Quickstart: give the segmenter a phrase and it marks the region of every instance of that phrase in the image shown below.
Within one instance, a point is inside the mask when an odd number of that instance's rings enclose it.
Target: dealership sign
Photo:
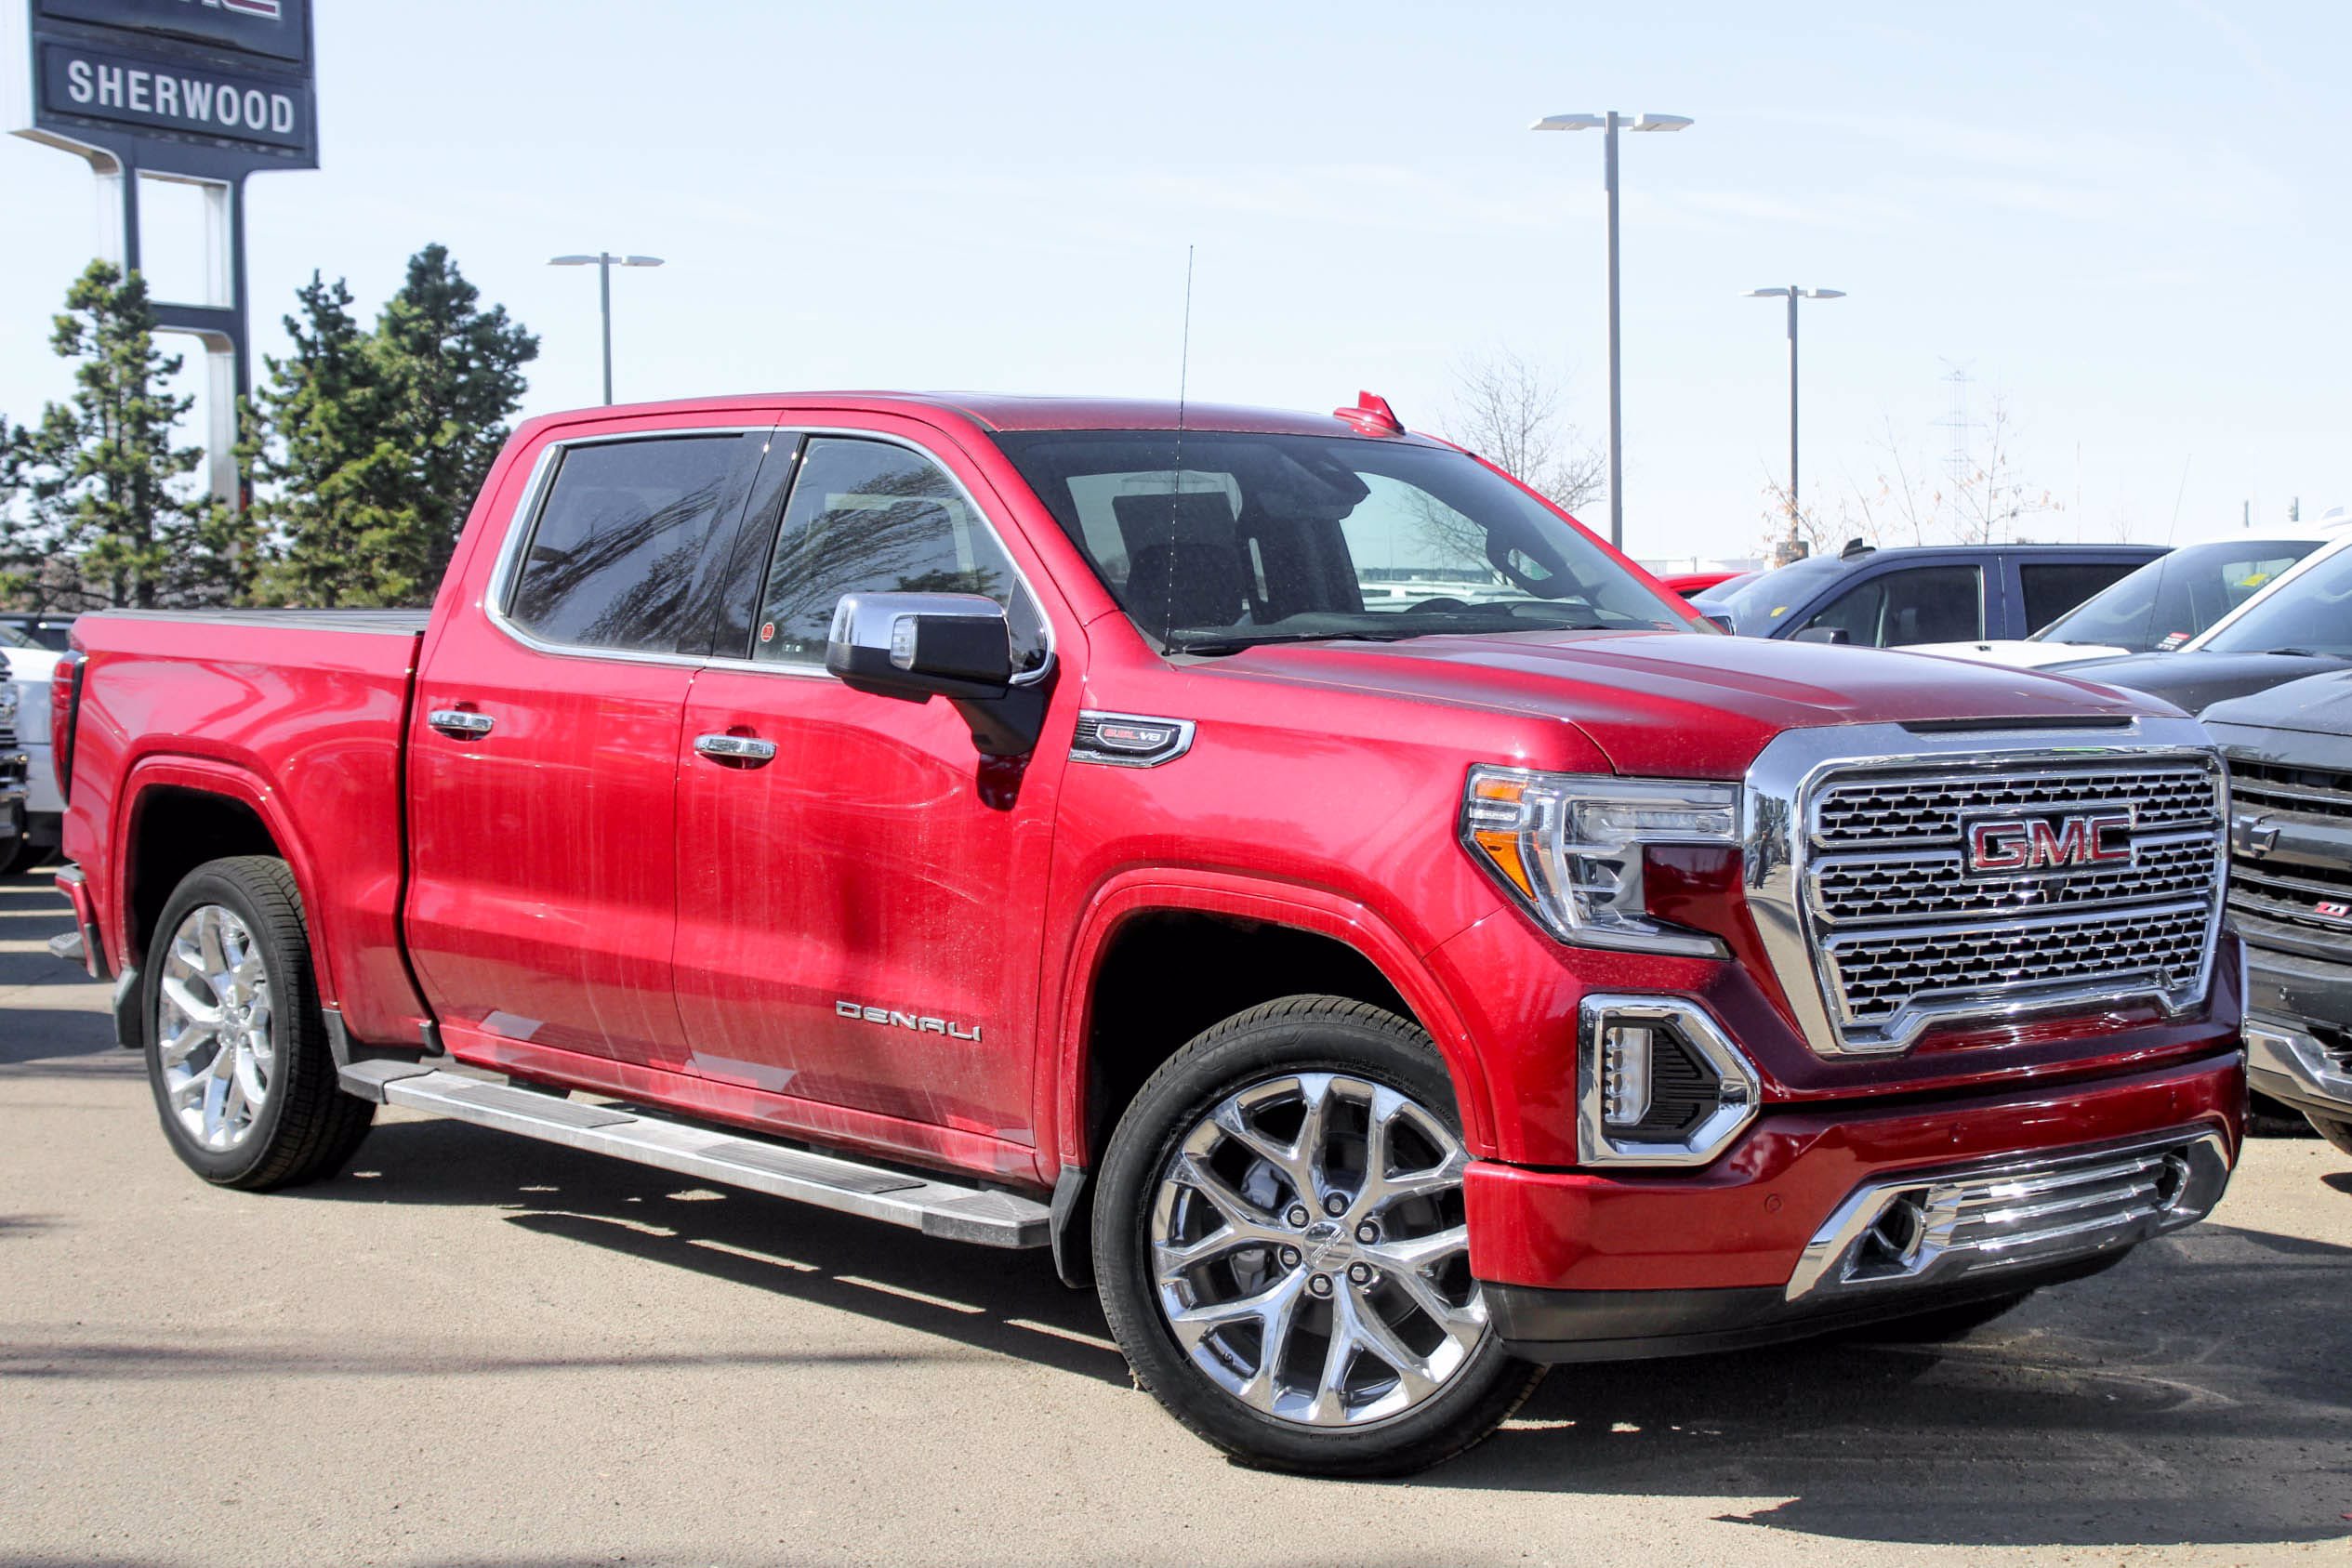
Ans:
[[[101,150],[131,166],[205,175],[318,165],[310,0],[20,0],[28,8],[30,114],[19,114],[20,129],[54,143]],[[204,150],[195,168],[177,149]]]
[[[0,18],[12,9],[22,21],[0,20],[0,128],[86,158],[120,205],[119,237],[110,258],[129,271],[145,271],[140,217],[142,187],[160,180],[200,189],[207,206],[205,285],[197,296],[152,300],[159,330],[195,336],[205,345],[211,384],[205,403],[213,494],[234,504],[244,494],[235,463],[237,403],[252,386],[244,244],[244,180],[254,173],[319,166],[311,0],[0,0]]]

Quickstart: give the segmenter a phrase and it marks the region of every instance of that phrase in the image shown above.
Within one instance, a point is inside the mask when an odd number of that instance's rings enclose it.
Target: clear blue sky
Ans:
[[[1375,389],[1411,424],[1438,426],[1460,357],[1502,344],[1568,379],[1568,415],[1597,437],[1605,412],[1599,137],[1528,134],[1537,114],[1612,107],[1694,116],[1679,136],[1626,138],[1624,266],[1628,546],[1644,557],[1747,553],[1763,534],[1764,482],[1785,466],[1785,375],[1779,307],[1738,295],[1783,281],[1848,289],[1850,298],[1806,307],[1807,500],[1876,472],[1883,430],[1932,462],[1950,445],[1946,361],[1970,368],[1977,415],[1998,392],[2022,428],[2021,470],[2068,508],[2035,526],[2043,535],[2158,539],[2197,527],[2351,502],[2352,7],[2326,4],[1691,5],[801,5],[762,0],[616,5],[594,0],[317,0],[324,168],[252,182],[250,256],[257,309],[272,323],[313,268],[345,276],[372,310],[419,244],[447,243],[469,275],[544,337],[527,411],[594,402],[598,374],[593,273],[545,267],[548,255],[601,246],[663,255],[665,270],[615,275],[619,395],[628,398],[839,385],[1173,394],[1187,244],[1198,246],[1189,379],[1194,398],[1325,409]],[[94,180],[69,154],[0,138],[0,412],[28,419],[70,375],[46,350],[47,320],[96,233]]]

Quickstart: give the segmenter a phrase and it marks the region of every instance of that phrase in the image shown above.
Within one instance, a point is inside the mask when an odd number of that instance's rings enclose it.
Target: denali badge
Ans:
[[[2134,857],[2131,835],[2134,818],[2129,810],[2040,819],[2006,819],[1977,822],[1969,826],[1966,837],[1966,869],[1973,876],[2029,873],[2045,870],[2130,863]]]
[[[982,1038],[982,1027],[976,1024],[967,1026],[954,1021],[892,1009],[867,1006],[846,1000],[836,1000],[836,1014],[842,1018],[923,1033],[941,1034],[977,1044]]]

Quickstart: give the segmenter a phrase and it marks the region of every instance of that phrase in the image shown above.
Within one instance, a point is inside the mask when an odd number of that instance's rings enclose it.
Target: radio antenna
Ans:
[[[1188,384],[1189,328],[1193,289],[1195,245],[1188,244],[1182,340],[1180,354],[1180,385],[1178,416],[1178,430],[1183,430]]]

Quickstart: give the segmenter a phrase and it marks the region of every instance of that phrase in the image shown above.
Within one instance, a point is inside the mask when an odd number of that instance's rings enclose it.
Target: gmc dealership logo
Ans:
[[[2134,819],[2128,810],[2039,819],[1982,820],[1968,827],[1966,841],[1966,867],[1971,875],[2026,874],[2041,871],[2131,863],[2134,854],[2131,839]]]

